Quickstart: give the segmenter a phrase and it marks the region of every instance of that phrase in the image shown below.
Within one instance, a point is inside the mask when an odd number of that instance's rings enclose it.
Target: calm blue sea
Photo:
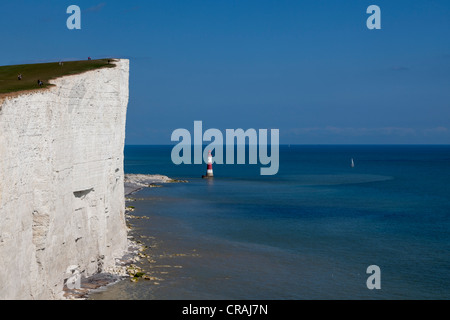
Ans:
[[[190,182],[169,184],[159,188],[147,188],[133,195],[137,200],[128,204],[136,207],[134,215],[150,217],[135,223],[134,235],[150,247],[148,251],[153,260],[144,266],[157,280],[134,282],[124,281],[93,295],[93,299],[412,299],[450,299],[450,146],[280,146],[280,169],[276,176],[259,176],[260,165],[214,165],[214,180],[201,179],[207,165],[173,165],[170,158],[171,146],[125,146],[125,173],[163,174]],[[381,289],[368,290],[366,268],[375,264],[381,269]],[[349,166],[352,157],[356,167]]]

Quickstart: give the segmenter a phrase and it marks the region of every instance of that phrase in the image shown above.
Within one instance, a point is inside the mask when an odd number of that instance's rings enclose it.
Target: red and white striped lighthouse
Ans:
[[[208,178],[213,177],[212,160],[212,155],[210,150],[209,149],[207,160],[207,170],[206,175],[203,175],[202,178]]]

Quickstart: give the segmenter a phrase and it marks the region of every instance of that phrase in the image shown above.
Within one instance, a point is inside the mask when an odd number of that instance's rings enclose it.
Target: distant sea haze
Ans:
[[[160,279],[157,283],[124,281],[92,296],[93,299],[119,298],[126,299],[444,299],[450,299],[450,232],[450,198],[447,186],[450,179],[450,146],[379,146],[369,145],[347,146],[312,146],[282,145],[280,149],[280,172],[274,176],[260,176],[258,165],[214,165],[214,179],[201,179],[207,165],[174,165],[170,160],[171,146],[125,146],[125,173],[163,174],[190,182],[167,184],[160,188],[146,188],[133,195],[134,215],[148,216],[150,219],[141,219],[133,233],[153,248],[149,252],[155,261],[145,267]],[[381,269],[381,289],[368,290],[366,268],[375,264]]]

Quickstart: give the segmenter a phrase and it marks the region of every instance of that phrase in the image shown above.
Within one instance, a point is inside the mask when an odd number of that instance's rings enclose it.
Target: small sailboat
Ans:
[[[351,158],[351,167],[353,168],[355,166],[353,158]]]

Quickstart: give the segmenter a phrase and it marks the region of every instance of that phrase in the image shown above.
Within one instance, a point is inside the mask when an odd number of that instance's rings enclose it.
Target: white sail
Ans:
[[[354,165],[354,161],[352,157],[351,159],[351,166],[353,169]]]

